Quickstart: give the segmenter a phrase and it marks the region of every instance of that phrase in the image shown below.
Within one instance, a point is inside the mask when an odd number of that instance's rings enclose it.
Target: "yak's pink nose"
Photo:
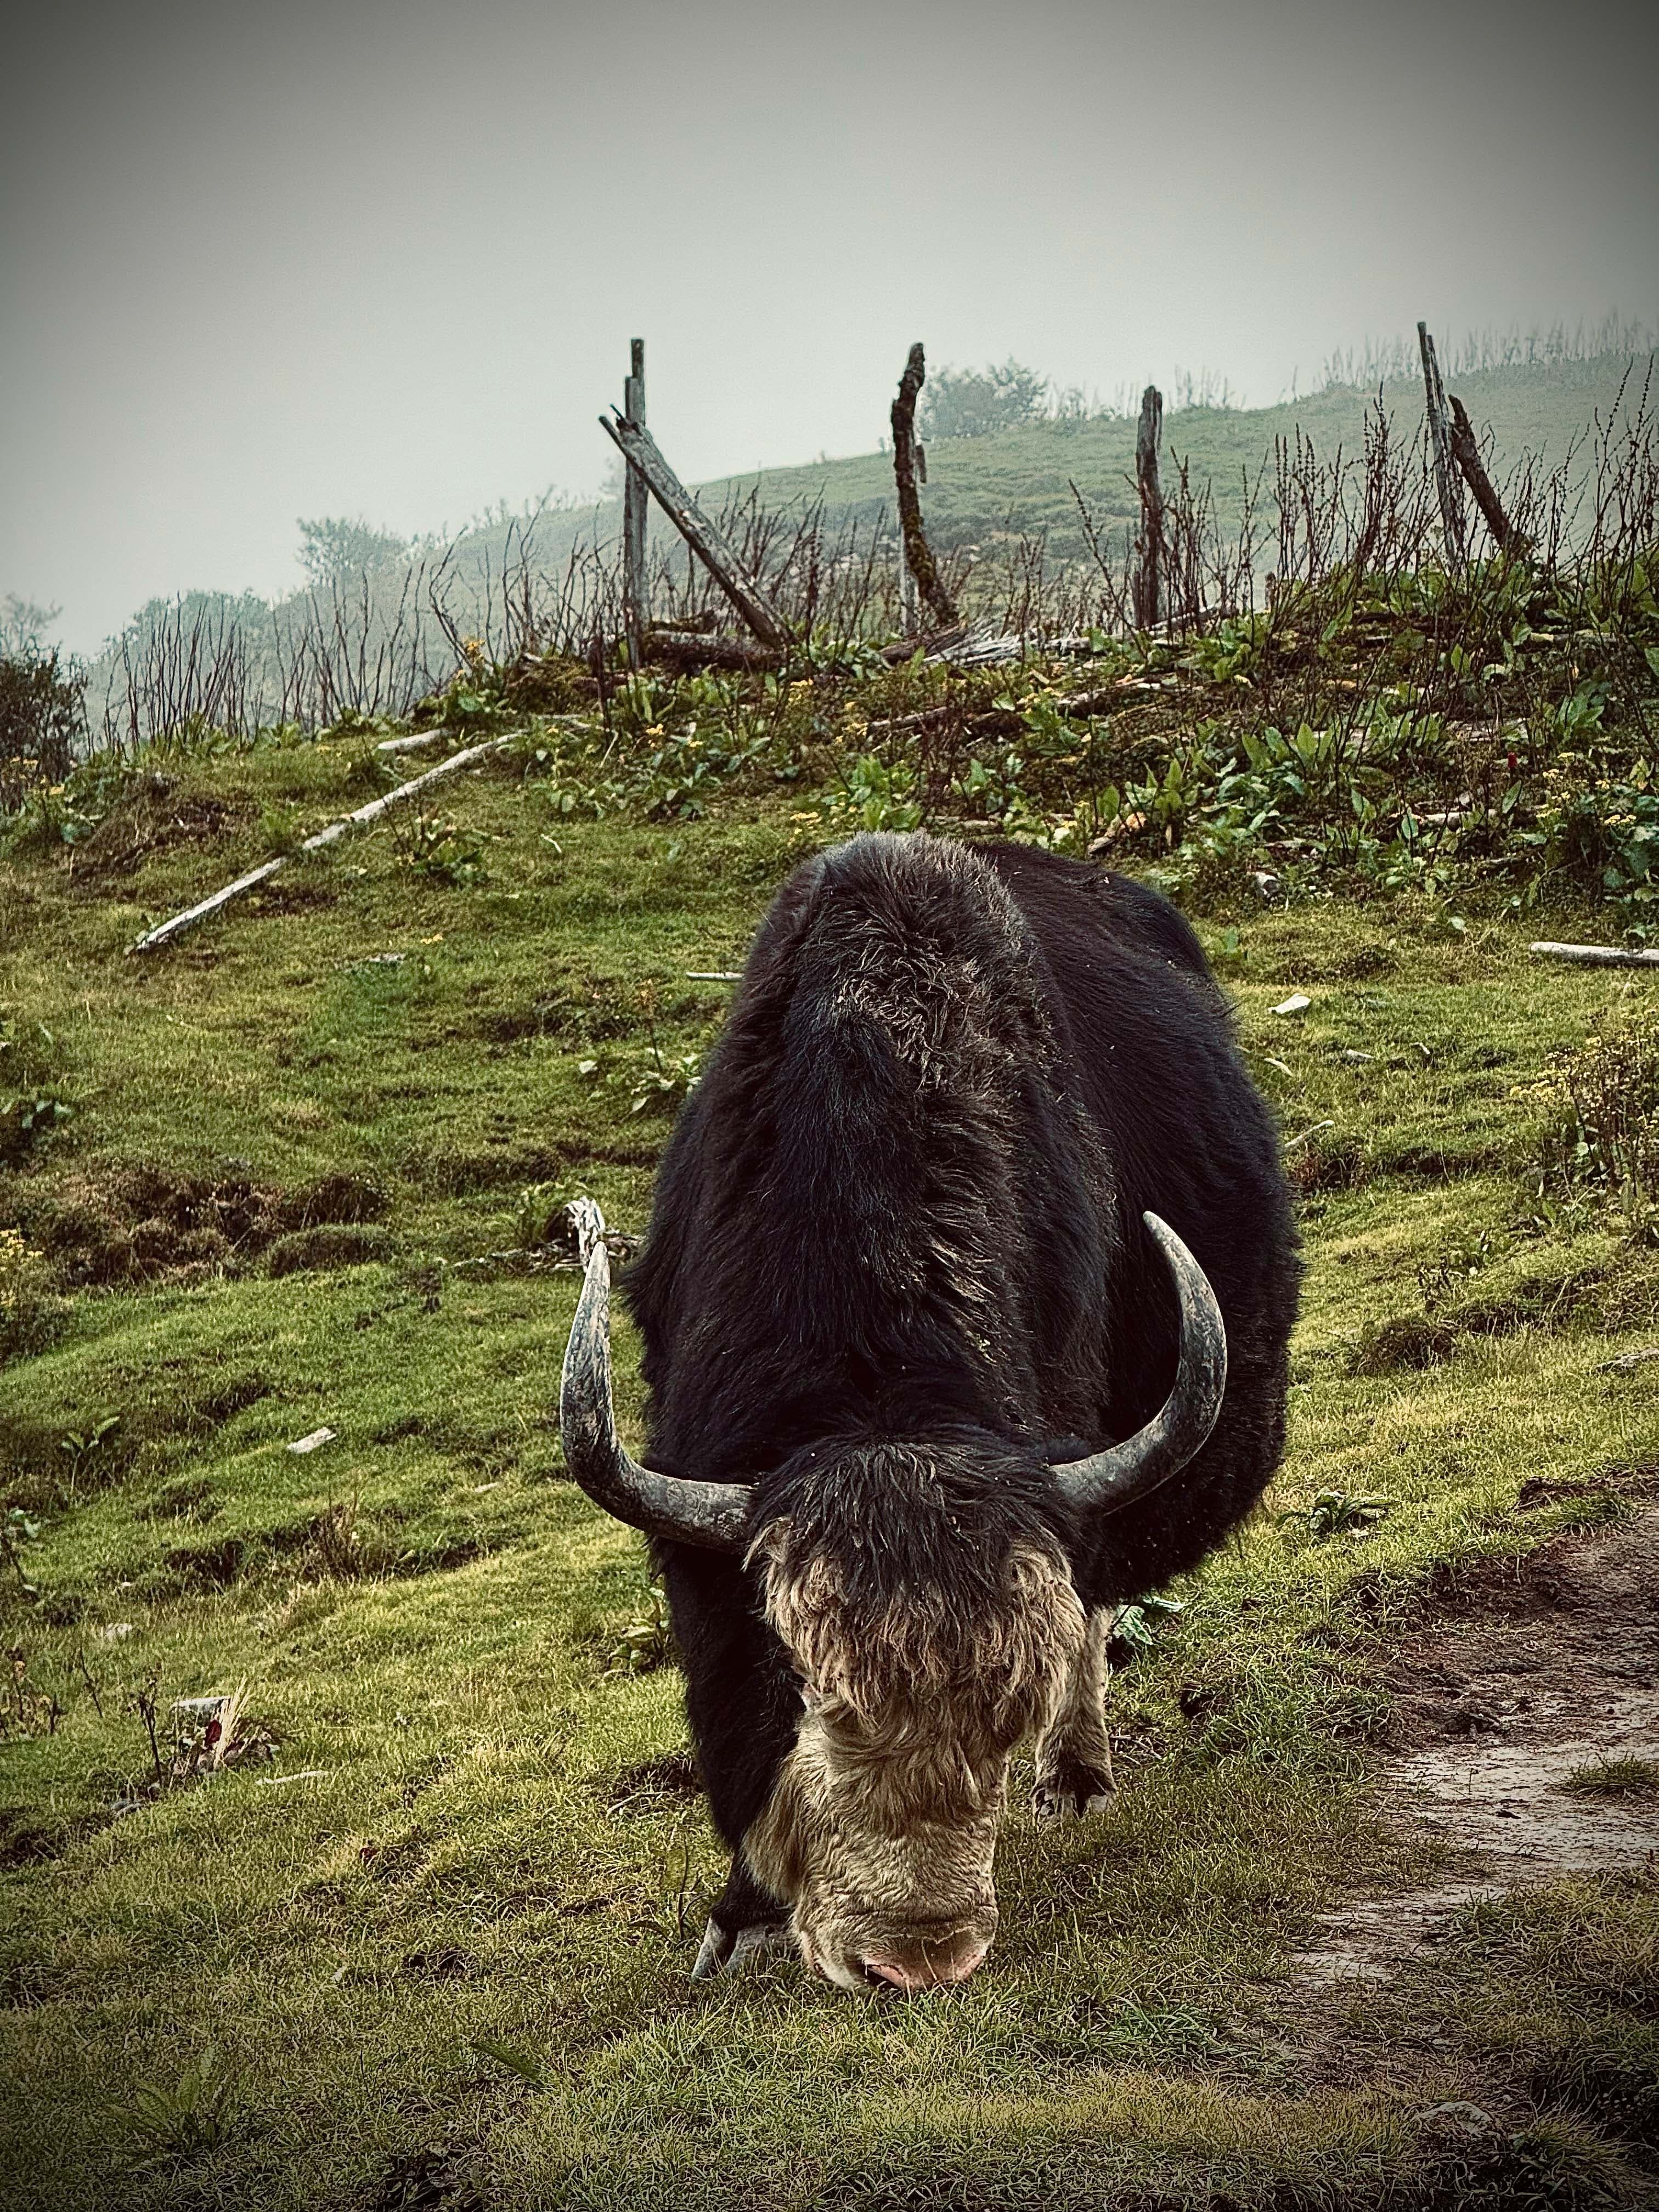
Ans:
[[[969,1935],[934,1945],[925,1946],[902,1957],[873,1957],[862,1961],[865,1973],[876,1981],[909,1991],[953,1984],[965,1980],[982,1961],[990,1948],[989,1942]]]

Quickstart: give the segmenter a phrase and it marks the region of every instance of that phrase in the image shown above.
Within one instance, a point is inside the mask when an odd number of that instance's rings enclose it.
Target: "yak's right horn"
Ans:
[[[568,1471],[585,1492],[611,1516],[653,1536],[714,1549],[739,1550],[746,1540],[752,1493],[745,1483],[704,1483],[665,1474],[633,1461],[620,1442],[615,1427],[609,1342],[610,1260],[599,1209],[587,1200],[574,1224],[586,1252],[585,1278],[563,1363],[560,1405],[562,1441]]]

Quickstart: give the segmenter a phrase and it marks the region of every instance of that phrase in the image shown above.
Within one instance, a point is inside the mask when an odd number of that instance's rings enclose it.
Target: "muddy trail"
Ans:
[[[1387,1677],[1394,1704],[1381,1768],[1384,1807],[1395,1820],[1449,1848],[1449,1864],[1434,1883],[1406,1893],[1357,1899],[1323,1917],[1321,1936],[1300,1960],[1305,1979],[1316,1984],[1382,1984],[1436,1940],[1451,1915],[1478,1900],[1573,1874],[1607,1875],[1659,1870],[1659,1500],[1644,1495],[1626,1516],[1589,1532],[1559,1534],[1519,1560],[1494,1561],[1455,1583],[1404,1638]],[[1540,1483],[1522,1492],[1522,1510],[1559,1503],[1561,1493]]]

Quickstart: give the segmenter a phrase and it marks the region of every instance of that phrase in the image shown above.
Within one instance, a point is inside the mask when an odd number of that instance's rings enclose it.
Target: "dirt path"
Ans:
[[[1466,1581],[1403,1646],[1389,1681],[1395,1698],[1385,1779],[1386,1802],[1399,1819],[1419,1823],[1467,1855],[1455,1875],[1413,1893],[1354,1902],[1324,1917],[1322,1941],[1302,1956],[1305,1974],[1313,1981],[1388,1980],[1395,1966],[1430,1939],[1444,1916],[1486,1894],[1572,1871],[1612,1872],[1659,1865],[1659,1505],[1646,1500],[1634,1515],[1588,1534],[1559,1537],[1520,1562],[1500,1564]],[[1618,1762],[1648,1762],[1655,1773],[1640,1787],[1639,1771]],[[1522,1505],[1547,1504],[1553,1494],[1540,1486]]]

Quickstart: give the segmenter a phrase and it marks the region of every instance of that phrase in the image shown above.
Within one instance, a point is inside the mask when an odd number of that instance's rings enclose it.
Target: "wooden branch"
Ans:
[[[441,726],[428,730],[378,742],[374,749],[378,754],[394,755],[423,749],[448,737],[449,732]]]
[[[1142,692],[1148,688],[1146,679],[1135,675],[1127,675],[1117,678],[1108,687],[1073,694],[1056,696],[1051,702],[1060,714],[1072,718],[1085,718],[1108,712],[1121,704],[1124,694]]]
[[[1448,559],[1454,566],[1462,567],[1467,558],[1465,521],[1460,483],[1455,471],[1451,443],[1450,417],[1433,339],[1421,320],[1418,327],[1425,388],[1426,409],[1437,492]]]
[[[1161,441],[1162,398],[1156,387],[1149,386],[1144,393],[1137,434],[1136,453],[1137,486],[1141,510],[1141,526],[1137,546],[1138,563],[1133,582],[1134,618],[1138,630],[1153,629],[1162,619],[1161,561],[1164,531],[1164,507],[1159,475],[1158,450]]]
[[[1450,451],[1500,551],[1512,559],[1524,559],[1531,551],[1531,541],[1510,523],[1486,469],[1478,441],[1462,401],[1453,394],[1449,402],[1451,410]]]
[[[920,450],[914,433],[916,399],[925,379],[925,354],[921,343],[912,345],[890,413],[896,496],[906,566],[930,615],[936,623],[945,628],[957,623],[958,613],[943,584],[923,526],[917,489]],[[925,481],[925,463],[921,464]]]
[[[1659,1358],[1659,1345],[1634,1350],[1598,1364],[1595,1372],[1630,1372],[1641,1366]]]
[[[868,736],[885,738],[927,732],[959,722],[963,734],[973,738],[1015,735],[1024,725],[1018,708],[992,707],[968,711],[961,697],[908,714],[872,720],[866,728]],[[1149,688],[1144,678],[1131,675],[1117,678],[1108,687],[1072,694],[1037,695],[1064,716],[1084,719],[1110,712],[1122,706],[1125,695],[1139,694]]]
[[[735,550],[697,507],[644,427],[625,419],[601,416],[600,424],[630,463],[636,466],[649,489],[696,555],[728,597],[750,629],[765,644],[782,652],[791,641],[787,625],[756,585],[744,575]]]
[[[371,824],[391,809],[442,779],[501,750],[514,739],[504,736],[471,746],[304,840],[297,849],[304,854],[325,849],[352,830]],[[149,952],[169,944],[198,923],[214,915],[270,878],[288,862],[289,855],[280,855],[264,863],[200,902],[145,933],[128,948],[131,953]]]
[[[639,666],[644,633],[648,622],[647,550],[648,495],[646,481],[636,465],[629,463],[624,472],[623,535],[624,624],[631,666]],[[644,339],[631,340],[630,374],[625,382],[623,418],[642,432],[646,425]]]
[[[1584,966],[1629,968],[1659,968],[1659,950],[1638,950],[1535,940],[1528,948],[1534,956]]]

